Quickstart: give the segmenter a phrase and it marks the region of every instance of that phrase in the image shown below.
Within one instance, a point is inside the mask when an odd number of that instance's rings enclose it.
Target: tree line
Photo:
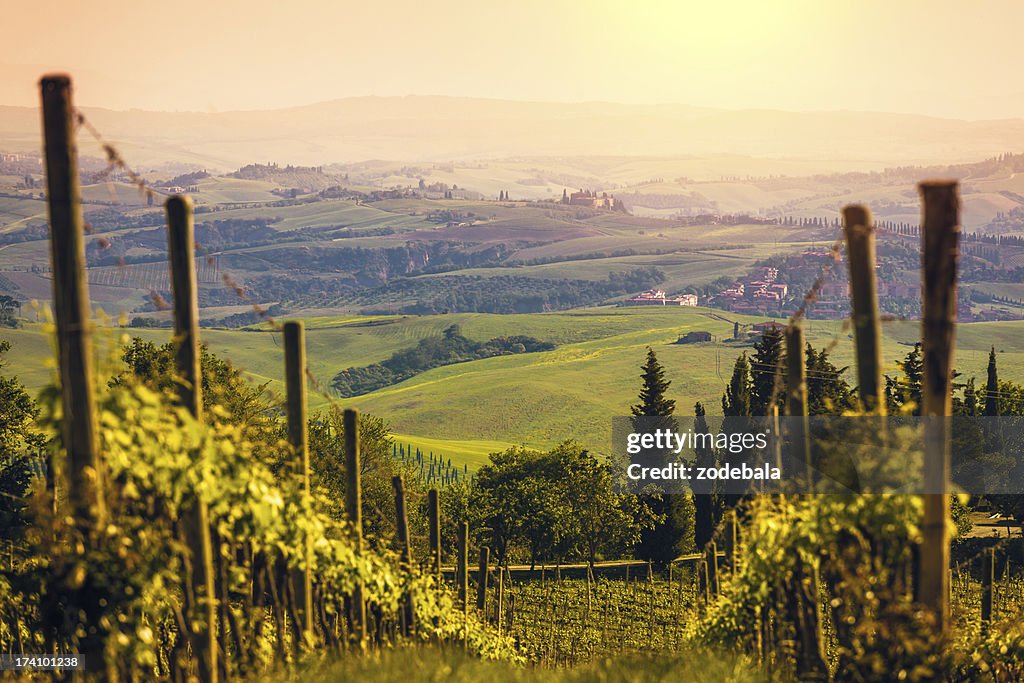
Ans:
[[[442,336],[422,339],[411,349],[396,352],[389,358],[381,362],[361,367],[351,367],[341,371],[332,379],[332,387],[343,397],[359,396],[403,381],[428,370],[448,365],[499,356],[552,350],[556,345],[523,335],[494,338],[485,342],[477,342],[462,335],[459,325],[452,325],[445,329]]]

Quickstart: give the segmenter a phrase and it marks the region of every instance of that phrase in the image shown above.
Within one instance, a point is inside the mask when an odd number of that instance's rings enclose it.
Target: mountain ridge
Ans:
[[[227,170],[256,161],[314,165],[384,159],[420,162],[563,156],[655,156],[732,154],[765,158],[816,158],[834,161],[835,171],[846,170],[852,161],[867,161],[879,166],[963,162],[1011,151],[1024,136],[1024,119],[968,120],[875,111],[788,111],[772,109],[720,109],[682,104],[639,105],[601,102],[532,102],[482,98],[413,95],[400,97],[368,96],[338,99],[281,109],[216,112],[163,112],[82,107],[83,114],[109,139],[124,147],[136,164],[187,163]],[[0,150],[35,153],[39,147],[39,120],[36,108],[0,105]],[[82,139],[83,153],[89,153],[90,141]]]

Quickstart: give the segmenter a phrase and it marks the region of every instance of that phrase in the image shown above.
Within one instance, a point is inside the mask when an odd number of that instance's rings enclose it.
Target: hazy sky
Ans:
[[[622,0],[513,0],[468,2],[461,0],[4,0],[0,60],[0,104],[36,104],[35,80],[45,70],[60,69],[73,72],[78,103],[122,109],[205,110],[276,108],[357,95],[446,94],[526,100],[596,100],[638,103],[674,102],[731,108],[834,109],[897,111],[970,118],[1024,117],[1024,70],[1019,28],[1024,25],[1024,0],[866,0]]]

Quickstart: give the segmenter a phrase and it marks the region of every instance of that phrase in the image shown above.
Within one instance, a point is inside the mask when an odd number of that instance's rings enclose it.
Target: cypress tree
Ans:
[[[716,522],[717,496],[713,493],[694,495],[694,539],[697,550],[703,549],[712,538]],[[714,450],[701,444],[696,450],[695,466],[700,467],[713,467],[716,460]],[[694,405],[695,419],[694,434],[700,434],[709,433],[704,406],[699,401]]]
[[[784,378],[783,335],[780,329],[773,328],[766,331],[755,345],[755,351],[751,366],[752,393],[751,400],[751,414],[761,416],[771,414],[773,399],[776,405],[780,405],[784,399]],[[775,393],[776,381],[779,381],[779,391]]]
[[[750,361],[744,352],[736,361],[730,381],[722,398],[723,413],[725,417],[722,424],[722,431],[729,433],[744,433],[749,431],[752,427],[750,418],[754,415],[753,408],[753,396],[754,388]],[[736,493],[723,493],[720,497],[722,505],[727,508],[736,506],[743,496]],[[729,457],[729,462],[737,462],[740,456],[732,453]]]
[[[993,345],[990,351],[987,370],[987,381],[985,394],[984,411],[984,415],[990,417],[994,417],[999,415],[998,397],[999,389],[998,382],[999,384],[995,350]]]
[[[642,367],[642,386],[639,396],[640,402],[632,407],[632,415],[639,417],[667,417],[674,413],[675,401],[665,396],[671,382],[665,378],[664,370],[659,362],[653,349],[648,347],[646,361]]]
[[[688,494],[674,494],[663,493],[641,495],[640,499],[662,520],[652,529],[646,529],[642,532],[636,553],[639,558],[660,563],[667,563],[683,552],[691,549],[693,544],[694,502]],[[648,346],[648,353],[640,375],[642,382],[638,403],[632,407],[635,430],[649,432],[654,429],[676,429],[676,423],[672,416],[675,409],[675,400],[665,397],[671,382],[665,378],[664,370],[652,349]],[[659,460],[667,464],[672,456],[671,451],[647,453],[652,460]]]
[[[751,416],[751,403],[752,383],[750,375],[750,365],[745,352],[735,361],[733,373],[722,399],[723,412],[725,416]]]

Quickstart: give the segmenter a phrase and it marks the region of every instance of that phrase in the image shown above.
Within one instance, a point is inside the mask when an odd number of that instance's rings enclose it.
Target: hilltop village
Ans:
[[[772,265],[757,265],[743,277],[727,282],[719,281],[706,287],[703,298],[693,293],[669,294],[660,289],[648,289],[622,301],[623,306],[705,306],[744,315],[781,318],[789,316],[802,305],[808,292],[816,290],[812,301],[807,305],[808,318],[824,320],[840,320],[849,315],[849,289],[844,262],[832,262],[834,258],[830,251],[822,249],[808,249],[800,253],[770,259]],[[1024,305],[1018,301],[1001,297],[988,296],[967,286],[961,288],[957,311],[958,322],[1006,321],[1024,319]],[[880,304],[884,312],[902,318],[917,318],[920,314],[920,283],[913,281],[886,278],[876,282]]]

